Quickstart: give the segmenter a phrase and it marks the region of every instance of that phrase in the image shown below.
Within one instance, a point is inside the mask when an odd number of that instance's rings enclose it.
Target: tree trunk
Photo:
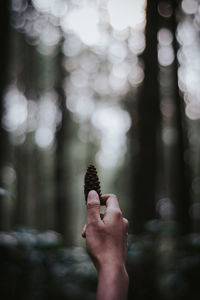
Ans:
[[[176,13],[178,5],[178,1],[170,1],[173,9],[173,13],[171,23],[171,27],[173,34],[173,45],[175,57],[173,65],[173,79],[174,105],[175,107],[174,124],[177,134],[177,140],[173,150],[173,156],[174,160],[171,162],[172,174],[171,188],[172,198],[174,198],[176,218],[180,226],[180,230],[183,235],[189,232],[191,228],[190,221],[189,213],[190,203],[190,174],[189,165],[185,161],[184,156],[189,149],[188,143],[187,128],[185,116],[184,106],[184,102],[180,94],[178,83],[178,59],[177,61],[178,44],[176,38],[177,22],[176,17]]]
[[[56,146],[55,169],[55,181],[56,185],[55,192],[55,225],[56,231],[62,234],[67,244],[71,244],[71,236],[69,224],[69,220],[70,216],[69,212],[70,210],[69,187],[69,172],[68,168],[69,164],[69,156],[67,152],[68,151],[69,133],[69,114],[66,107],[66,98],[65,93],[62,86],[65,73],[62,66],[63,58],[63,54],[60,48],[57,57],[57,74],[56,89],[58,96],[59,101],[59,105],[62,115],[62,120],[56,134]]]
[[[134,177],[135,177],[133,207],[134,224],[133,228],[134,232],[139,233],[144,230],[144,224],[149,220],[155,218],[155,207],[156,185],[156,171],[157,165],[156,161],[157,153],[157,130],[159,123],[160,116],[159,115],[159,99],[158,76],[157,45],[158,12],[157,9],[158,0],[149,0],[147,3],[147,20],[145,36],[146,34],[146,47],[143,56],[145,68],[145,76],[141,91],[139,95],[138,106],[138,118],[139,152],[136,158],[135,156],[137,164]]]
[[[3,190],[4,186],[2,175],[3,175],[3,168],[7,159],[8,155],[8,138],[7,133],[3,127],[2,122],[4,112],[3,101],[3,95],[5,87],[7,82],[7,77],[8,73],[7,71],[9,50],[8,40],[9,42],[9,9],[10,1],[6,0],[2,0],[0,3],[0,39],[1,43],[0,52],[0,72],[1,70],[0,79],[0,188],[2,189],[0,193],[0,230],[4,229],[4,202],[5,201],[4,196]]]

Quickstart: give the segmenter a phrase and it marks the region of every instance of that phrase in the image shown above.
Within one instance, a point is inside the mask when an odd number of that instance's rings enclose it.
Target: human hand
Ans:
[[[104,214],[100,214],[100,200],[98,194],[94,191],[90,191],[87,200],[87,221],[82,233],[82,236],[86,238],[86,243],[88,251],[95,265],[98,272],[98,286],[96,300],[125,300],[127,297],[129,280],[125,265],[125,258],[127,250],[128,222],[122,215],[122,213],[119,207],[118,201],[116,196],[112,194],[107,194],[100,197],[105,202],[106,208]]]
[[[127,250],[128,224],[127,219],[123,218],[122,213],[119,206],[118,201],[116,196],[112,194],[106,194],[101,197],[104,202],[105,200],[106,209],[104,214],[100,214],[100,200],[98,195],[95,191],[91,191],[88,195],[87,204],[87,221],[82,233],[82,236],[86,238],[86,243],[88,251],[98,271],[105,266],[114,268],[117,267],[124,267],[124,263]]]

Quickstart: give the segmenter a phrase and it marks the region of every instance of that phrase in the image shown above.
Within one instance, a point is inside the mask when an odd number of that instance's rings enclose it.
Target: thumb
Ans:
[[[100,218],[100,201],[99,196],[96,191],[93,190],[89,192],[87,200],[87,224],[91,222],[102,220]]]

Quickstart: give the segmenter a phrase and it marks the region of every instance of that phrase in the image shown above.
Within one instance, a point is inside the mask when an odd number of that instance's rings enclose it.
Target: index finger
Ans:
[[[105,203],[107,209],[120,209],[117,197],[115,196],[117,195],[111,194],[105,194],[101,196],[101,199],[106,202]]]

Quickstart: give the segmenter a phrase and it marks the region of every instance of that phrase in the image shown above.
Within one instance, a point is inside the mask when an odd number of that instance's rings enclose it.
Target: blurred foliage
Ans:
[[[60,299],[82,299],[84,294],[84,299],[95,299],[96,287],[96,273],[93,264],[83,248],[76,247],[74,248],[66,248],[64,245],[60,235],[52,231],[40,233],[35,230],[28,230],[22,228],[9,233],[3,232],[0,235],[0,295],[1,299]]]
[[[151,220],[146,225],[147,231],[139,236],[132,236],[128,252],[127,267],[130,277],[130,284],[129,299],[160,299],[164,300],[179,299],[198,299],[200,295],[199,283],[200,269],[200,235],[189,235],[182,238],[178,235],[178,230],[177,225],[173,222],[161,222],[157,220]]]
[[[23,228],[19,228],[15,231],[9,232],[1,232],[0,237],[0,295],[1,299],[35,299],[39,300],[54,299],[60,300],[65,299],[73,300],[78,299],[84,299],[89,300],[95,299],[97,279],[97,275],[90,258],[83,247],[66,247],[60,235],[52,231],[40,232],[33,230]],[[143,300],[144,299],[181,300],[188,299],[199,299],[200,293],[199,285],[200,271],[200,235],[190,235],[182,239],[178,238],[176,224],[168,222],[162,223],[157,220],[153,220],[146,224],[147,230],[141,236],[130,235],[129,247],[126,264],[130,279],[129,295],[129,299]]]

